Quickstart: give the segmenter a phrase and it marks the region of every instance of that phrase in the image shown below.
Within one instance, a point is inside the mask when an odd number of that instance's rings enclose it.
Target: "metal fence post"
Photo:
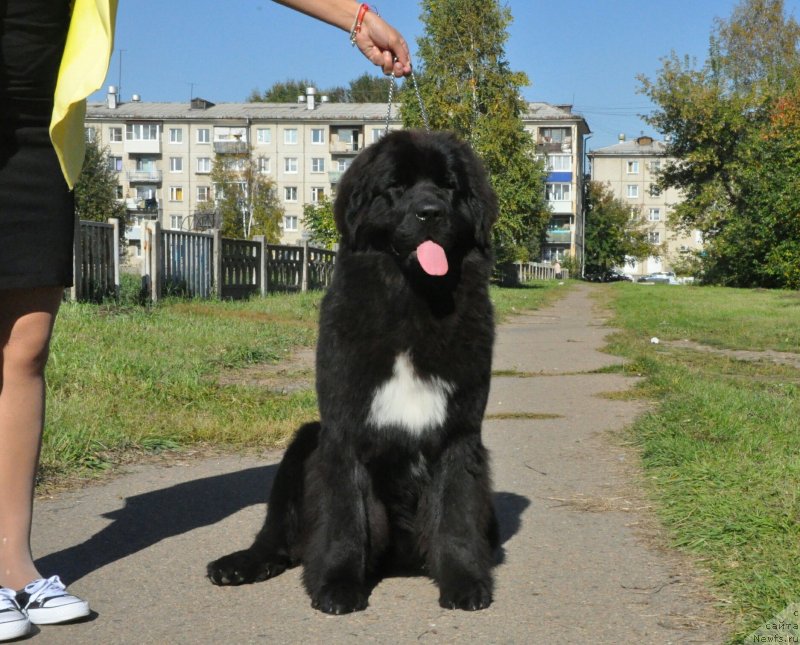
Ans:
[[[259,243],[259,267],[258,269],[259,273],[258,277],[259,283],[259,294],[264,297],[267,293],[267,248],[265,236],[261,235],[256,235],[252,239]]]
[[[120,295],[120,223],[118,218],[109,218],[108,221],[113,227],[112,254],[114,287],[115,295],[115,301],[119,303]]]
[[[150,285],[151,299],[153,303],[157,302],[160,298],[162,293],[161,288],[162,277],[161,273],[163,249],[161,242],[161,226],[159,222],[148,222],[148,227],[150,234],[150,245],[151,249],[150,254]]]
[[[222,260],[222,234],[220,229],[212,229],[213,238],[212,261],[212,292],[216,297],[221,299],[223,296],[223,283]]]
[[[309,265],[309,244],[308,240],[303,240],[303,258],[302,271],[301,292],[305,292],[308,291]]]

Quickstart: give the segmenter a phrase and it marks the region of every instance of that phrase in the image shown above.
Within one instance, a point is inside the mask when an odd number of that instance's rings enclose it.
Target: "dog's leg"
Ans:
[[[497,542],[497,524],[491,498],[488,458],[477,434],[457,439],[445,448],[438,461],[431,488],[426,500],[428,545],[427,564],[431,575],[438,584],[440,591],[440,605],[445,608],[471,610],[483,609],[491,605],[493,583],[491,573],[493,543]]]
[[[300,428],[287,449],[277,471],[270,495],[265,523],[250,548],[232,553],[210,563],[207,568],[207,575],[215,585],[236,585],[261,581],[278,575],[286,569],[298,563],[300,555],[297,551],[301,543],[304,470],[306,461],[317,446],[320,428],[319,423],[311,423]]]
[[[303,563],[303,581],[315,608],[329,614],[342,614],[365,609],[367,605],[368,592],[366,579],[368,567],[373,558],[370,547],[370,511],[374,503],[367,469],[353,453],[352,447],[328,438],[313,456],[307,472],[307,500],[308,540],[304,546]]]

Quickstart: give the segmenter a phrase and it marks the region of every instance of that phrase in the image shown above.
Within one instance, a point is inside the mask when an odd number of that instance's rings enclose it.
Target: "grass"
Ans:
[[[736,628],[732,642],[737,642],[798,599],[797,591],[800,575],[800,370],[765,362],[745,362],[726,356],[651,344],[649,339],[688,339],[721,348],[734,349],[797,351],[800,346],[800,296],[796,293],[707,288],[647,287],[622,283],[604,290],[617,314],[612,324],[623,330],[611,338],[610,350],[629,359],[626,370],[647,376],[639,392],[656,402],[651,412],[640,418],[631,429],[632,440],[640,447],[648,488],[676,545],[695,555],[710,572]]]
[[[284,445],[298,424],[317,417],[316,397],[312,387],[282,393],[236,381],[236,368],[281,363],[294,349],[313,346],[316,340],[318,309],[322,293],[278,295],[241,302],[171,300],[152,307],[137,306],[136,285],[131,282],[119,305],[63,304],[55,329],[48,368],[48,409],[39,480],[48,485],[66,476],[105,471],[118,462],[146,453],[200,444],[263,448]],[[530,284],[513,290],[492,287],[491,294],[499,318],[540,306],[561,288],[555,282]]]

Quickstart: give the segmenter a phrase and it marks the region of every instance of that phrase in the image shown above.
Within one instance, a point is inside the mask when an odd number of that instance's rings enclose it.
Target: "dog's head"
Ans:
[[[491,227],[497,216],[497,202],[481,163],[469,146],[449,133],[427,133],[419,131],[395,131],[361,152],[342,178],[334,206],[335,217],[343,247],[351,252],[385,252],[395,256],[404,270],[433,278],[447,275],[452,266],[474,249],[488,256],[491,243]]]

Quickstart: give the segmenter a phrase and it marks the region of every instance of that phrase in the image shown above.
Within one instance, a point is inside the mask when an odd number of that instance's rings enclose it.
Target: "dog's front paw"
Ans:
[[[288,562],[281,558],[264,559],[256,555],[250,548],[230,554],[208,564],[207,569],[207,575],[211,582],[217,585],[238,585],[262,581],[280,574],[288,567]]]
[[[460,609],[468,611],[473,611],[488,608],[492,602],[492,596],[491,585],[484,581],[473,581],[469,583],[459,586],[454,586],[441,589],[439,603],[441,607],[448,609]]]
[[[367,595],[363,589],[357,585],[339,582],[324,585],[312,599],[312,607],[326,613],[339,615],[364,610],[368,606]]]

